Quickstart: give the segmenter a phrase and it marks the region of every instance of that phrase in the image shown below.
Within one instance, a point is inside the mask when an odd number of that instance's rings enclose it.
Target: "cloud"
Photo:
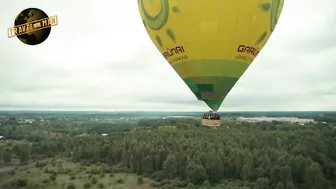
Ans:
[[[3,8],[5,16],[0,17],[0,28],[6,28],[12,25],[14,17],[23,9],[32,6],[39,7],[49,14],[59,16],[59,25],[53,28],[50,36],[43,44],[33,47],[24,45],[16,38],[8,39],[4,29],[0,31],[0,45],[2,49],[0,59],[0,109],[60,109],[93,110],[154,110],[205,111],[209,110],[204,102],[199,101],[160,54],[149,38],[141,21],[136,2],[122,1],[115,3],[106,0],[92,1],[83,1],[75,0],[70,2],[65,0],[50,2],[39,0],[34,1],[34,5],[29,2],[15,0],[5,3]],[[336,16],[334,9],[336,1],[330,0],[322,0],[317,2],[301,0],[286,1],[278,24],[269,41],[224,101],[220,110],[336,110],[336,77],[334,73],[336,69],[336,38],[334,31]]]

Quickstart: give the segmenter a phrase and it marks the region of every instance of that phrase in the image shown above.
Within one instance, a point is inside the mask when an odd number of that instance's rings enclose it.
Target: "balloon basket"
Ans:
[[[216,128],[220,126],[220,121],[221,123],[220,116],[218,114],[211,111],[208,112],[203,114],[201,121],[201,125],[204,127],[211,128]]]

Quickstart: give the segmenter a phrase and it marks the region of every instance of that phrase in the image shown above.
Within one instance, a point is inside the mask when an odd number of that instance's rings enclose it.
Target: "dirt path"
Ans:
[[[29,167],[29,165],[26,165],[22,166],[10,166],[0,167],[0,173],[4,173],[9,172],[15,169],[16,167],[20,169],[24,169]]]

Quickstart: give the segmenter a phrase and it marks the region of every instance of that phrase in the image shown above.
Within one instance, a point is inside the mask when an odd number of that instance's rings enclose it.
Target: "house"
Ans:
[[[4,142],[9,140],[4,136],[0,136],[0,142]]]

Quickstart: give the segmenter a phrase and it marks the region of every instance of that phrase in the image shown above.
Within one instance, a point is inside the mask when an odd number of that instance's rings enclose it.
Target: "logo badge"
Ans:
[[[49,36],[51,31],[51,27],[58,25],[58,16],[49,16],[43,11],[37,8],[27,8],[19,13],[16,18],[14,22],[14,27],[8,28],[8,38],[16,37],[23,43],[29,45],[36,45],[40,44],[46,40]]]

